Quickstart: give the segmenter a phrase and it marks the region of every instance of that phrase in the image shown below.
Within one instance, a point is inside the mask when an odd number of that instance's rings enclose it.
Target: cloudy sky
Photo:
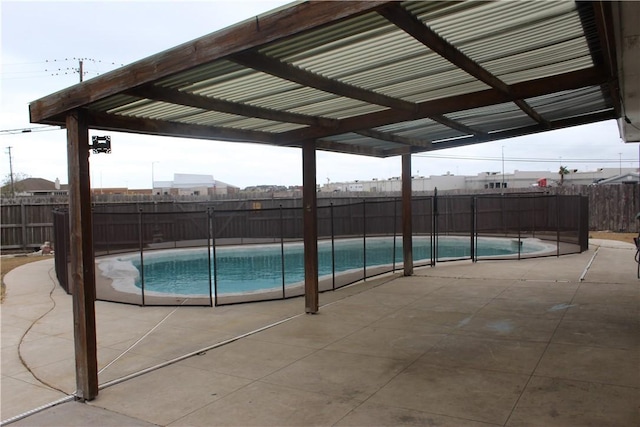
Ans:
[[[41,2],[0,0],[1,27],[0,140],[2,151],[0,174],[3,178],[9,175],[8,147],[11,147],[13,173],[67,182],[66,135],[64,130],[29,123],[28,106],[31,101],[75,84],[79,81],[78,58],[84,58],[85,80],[288,3],[284,1],[108,1],[47,1]],[[91,155],[91,178],[93,187],[149,188],[152,180],[171,180],[174,173],[193,173],[213,175],[215,179],[241,187],[262,184],[299,185],[302,181],[300,149],[267,147],[261,145],[204,141],[91,131],[91,135],[111,135],[113,154]],[[603,167],[639,167],[639,145],[622,143],[615,121],[608,121],[585,126],[413,156],[413,173],[425,176],[449,173],[471,175],[486,171],[502,171],[503,163],[506,174],[515,170],[557,171],[561,164],[584,172]],[[318,152],[318,183],[393,177],[400,175],[400,157],[382,159]]]

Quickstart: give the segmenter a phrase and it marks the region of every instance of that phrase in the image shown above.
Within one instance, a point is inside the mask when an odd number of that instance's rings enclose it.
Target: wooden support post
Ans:
[[[411,158],[411,154],[402,154],[402,217],[403,249],[404,271],[404,276],[411,276],[413,272],[412,230],[412,195]]]
[[[70,229],[70,245],[71,261],[70,282],[73,298],[74,330],[77,397],[81,401],[93,400],[98,393],[97,354],[95,312],[95,263],[93,249],[91,200],[89,162],[89,140],[86,116],[85,111],[75,110],[66,116],[67,133]]]
[[[305,276],[305,307],[306,313],[317,313],[318,309],[318,257],[317,240],[318,236],[317,225],[316,161],[316,155],[315,144],[313,140],[309,140],[304,142],[302,146],[303,162],[303,202],[304,254]]]

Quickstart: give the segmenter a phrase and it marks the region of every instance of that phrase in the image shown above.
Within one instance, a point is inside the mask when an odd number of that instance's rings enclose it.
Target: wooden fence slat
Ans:
[[[302,200],[294,198],[269,197],[263,193],[253,193],[251,198],[246,194],[229,195],[223,198],[219,195],[212,198],[189,196],[169,197],[108,195],[94,196],[94,212],[136,212],[141,209],[146,212],[167,212],[204,210],[208,207],[215,207],[216,211],[247,209],[260,205],[258,211],[273,208],[299,208]],[[601,186],[574,186],[522,189],[503,189],[505,193],[537,194],[586,195],[589,199],[589,230],[640,232],[640,222],[634,219],[640,208],[640,187],[636,184],[622,184]],[[3,199],[0,208],[0,250],[38,248],[46,240],[53,241],[53,209],[67,207],[66,197],[31,197],[29,198]],[[335,208],[347,204],[361,202],[364,197],[373,201],[390,201],[400,193],[318,193],[318,205],[320,209],[333,203]],[[247,227],[260,227],[254,224],[262,222],[268,223],[270,218],[261,216],[223,216],[228,225],[238,233]],[[438,193],[444,196],[455,197],[461,195],[499,195],[495,190],[482,190],[478,191],[452,190]],[[459,215],[440,219],[460,224],[461,230],[468,226],[464,213],[460,211]],[[352,221],[357,221],[358,212],[353,211],[346,216]],[[414,197],[431,196],[431,192],[414,192]],[[368,225],[375,226],[377,220],[372,216]],[[388,212],[383,209],[380,214],[383,218]],[[420,208],[418,203],[414,203],[414,210]],[[420,225],[420,219],[416,218],[416,226]]]

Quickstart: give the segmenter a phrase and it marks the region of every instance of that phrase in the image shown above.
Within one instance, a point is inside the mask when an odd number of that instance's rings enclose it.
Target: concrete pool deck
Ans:
[[[454,262],[418,269],[412,277],[388,275],[319,296],[322,307],[318,315],[304,315],[304,301],[300,299],[221,307],[142,307],[96,302],[100,385],[106,385],[92,403],[65,402],[10,423],[17,426],[98,425],[164,426],[205,425],[505,425],[509,426],[576,425],[636,426],[640,424],[640,282],[636,277],[635,246],[616,242],[591,240],[591,249],[583,254],[515,261]],[[17,268],[6,276],[7,294],[1,307],[2,347],[0,418],[4,421],[72,394],[75,388],[71,298],[56,283],[51,259]],[[162,367],[167,362],[195,352],[193,356]],[[132,375],[153,366],[158,368],[138,376]]]

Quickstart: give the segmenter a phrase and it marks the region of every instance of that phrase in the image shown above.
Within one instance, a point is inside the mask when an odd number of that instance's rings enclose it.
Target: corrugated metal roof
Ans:
[[[613,64],[605,64],[608,40],[600,39],[612,22],[594,12],[592,4],[568,2],[437,2],[407,1],[400,3],[325,3],[296,4],[287,9],[210,35],[87,82],[60,95],[56,94],[32,104],[32,116],[44,123],[59,123],[70,108],[87,108],[94,127],[172,135],[172,125],[200,125],[199,136],[215,139],[264,142],[296,146],[308,139],[317,139],[321,149],[384,156],[479,142],[620,116]],[[321,17],[313,26],[303,22]],[[351,15],[342,12],[352,7]]]
[[[603,88],[600,86],[594,86],[571,91],[564,91],[530,99],[528,101],[539,113],[551,120],[560,120],[583,115],[595,111],[605,111],[609,108],[606,101],[603,96]]]

